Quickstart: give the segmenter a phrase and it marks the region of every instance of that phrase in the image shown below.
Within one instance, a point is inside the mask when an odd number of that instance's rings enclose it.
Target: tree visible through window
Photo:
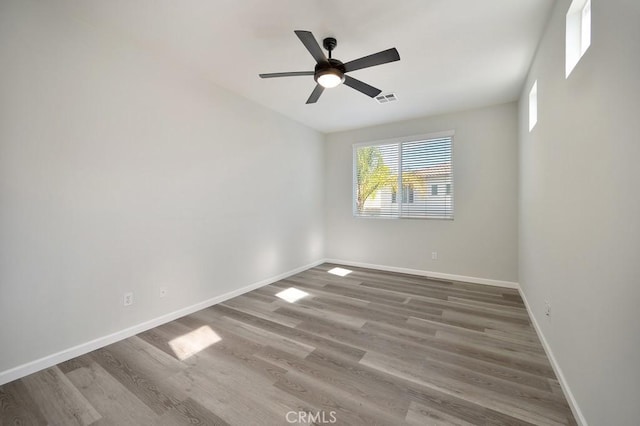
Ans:
[[[412,138],[390,143],[362,144],[354,145],[354,215],[370,217],[412,217],[453,219],[453,186],[451,156],[453,131],[443,134]]]
[[[357,151],[357,205],[358,211],[363,211],[366,200],[370,198],[375,199],[378,191],[385,187],[391,186],[392,180],[391,171],[386,164],[380,148],[373,146],[368,147],[363,147]]]

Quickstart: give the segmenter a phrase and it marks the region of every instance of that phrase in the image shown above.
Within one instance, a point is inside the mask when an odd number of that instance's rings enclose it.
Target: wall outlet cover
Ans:
[[[132,292],[128,292],[124,294],[123,302],[124,306],[129,306],[133,304],[133,294]]]

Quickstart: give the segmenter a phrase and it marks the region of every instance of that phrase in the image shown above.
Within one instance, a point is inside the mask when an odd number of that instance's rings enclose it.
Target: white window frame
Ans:
[[[537,79],[533,84],[531,89],[529,93],[529,132],[531,132],[536,125],[538,120],[538,84]]]
[[[565,43],[565,76],[567,79],[579,62],[591,44],[592,17],[591,6],[591,0],[573,0],[566,14],[566,26],[565,30],[566,34]]]
[[[454,152],[455,130],[446,130],[448,131],[437,132],[399,137],[394,138],[356,143],[352,145],[352,197],[351,201],[352,205],[352,213],[355,218],[362,219],[389,219],[393,220],[402,219],[435,220],[454,220],[455,213],[454,178]],[[446,138],[451,137],[451,156],[450,160],[451,168],[451,195],[451,216],[435,216],[411,217],[398,215],[396,216],[371,216],[358,214],[356,202],[357,196],[356,191],[357,183],[357,148],[365,146],[373,146],[389,144],[399,144],[400,148],[402,143],[428,140],[433,139]],[[398,169],[402,171],[402,156],[400,151],[399,156]],[[398,210],[401,211],[401,196]]]

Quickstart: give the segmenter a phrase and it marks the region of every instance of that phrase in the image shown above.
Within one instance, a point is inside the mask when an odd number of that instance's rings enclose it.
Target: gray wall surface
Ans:
[[[564,0],[557,3],[533,64],[520,101],[520,128],[519,246],[520,284],[547,341],[588,424],[593,425],[637,425],[640,418],[640,321],[638,311],[640,304],[640,119],[640,2],[630,0],[592,1],[592,44],[569,77],[565,80],[565,16],[571,2]],[[528,93],[536,78],[538,83],[538,123],[530,134],[528,128]],[[544,313],[545,299],[551,303],[551,315],[547,318]]]
[[[162,62],[112,35],[68,18],[47,2],[5,1],[0,4],[0,269],[0,372],[314,262],[323,257],[323,135],[182,71],[177,64]],[[134,291],[134,305],[123,307],[123,293]],[[167,297],[159,298],[159,287],[167,287]]]
[[[469,111],[378,126],[328,135],[325,152],[326,258],[505,281],[517,282],[517,105],[513,103]],[[396,137],[455,130],[453,145],[454,220],[414,219],[378,219],[353,217],[352,210],[353,161],[352,144],[387,139]],[[431,260],[432,251],[438,251],[438,260]]]

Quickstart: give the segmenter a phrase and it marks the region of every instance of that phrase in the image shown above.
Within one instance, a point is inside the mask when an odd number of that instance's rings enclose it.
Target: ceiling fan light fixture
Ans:
[[[320,70],[315,74],[314,78],[316,82],[325,88],[333,88],[341,84],[345,80],[344,73],[339,70],[335,68],[329,68],[324,70]]]

